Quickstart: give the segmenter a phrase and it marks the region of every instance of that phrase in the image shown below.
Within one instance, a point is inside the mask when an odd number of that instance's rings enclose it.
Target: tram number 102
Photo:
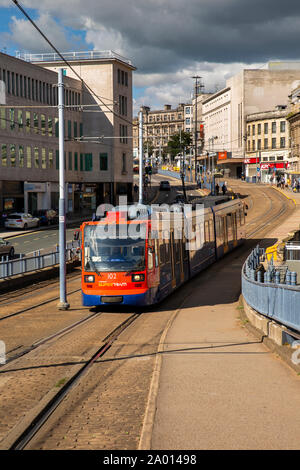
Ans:
[[[115,273],[108,273],[107,277],[109,281],[110,280],[114,280],[117,279],[117,274]]]

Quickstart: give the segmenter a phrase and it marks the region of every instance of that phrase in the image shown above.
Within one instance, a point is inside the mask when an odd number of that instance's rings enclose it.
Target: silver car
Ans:
[[[39,218],[35,217],[34,218],[31,214],[21,213],[12,213],[7,216],[7,218],[4,223],[6,228],[15,228],[26,229],[32,227],[39,227],[40,223]]]
[[[15,251],[13,246],[10,242],[0,238],[0,258],[3,256],[10,256],[8,257],[13,260]]]

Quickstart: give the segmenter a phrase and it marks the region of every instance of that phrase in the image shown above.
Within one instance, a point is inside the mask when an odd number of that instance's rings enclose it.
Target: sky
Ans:
[[[200,75],[204,92],[214,92],[224,87],[227,79],[244,68],[260,68],[270,60],[300,60],[299,45],[300,39],[300,0],[294,0],[242,0],[58,0],[20,0],[19,4],[24,8],[60,52],[98,50],[112,50],[130,59],[137,69],[134,73],[134,115],[142,104],[160,110],[166,103],[174,106],[191,100],[194,84],[193,76]],[[15,56],[16,51],[38,53],[50,51],[49,46],[19,10],[12,0],[0,0],[0,51]]]

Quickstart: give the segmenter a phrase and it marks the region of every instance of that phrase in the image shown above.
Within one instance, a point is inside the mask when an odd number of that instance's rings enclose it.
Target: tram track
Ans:
[[[125,320],[110,332],[102,341],[102,345],[84,364],[68,381],[43,408],[31,422],[14,441],[8,450],[23,450],[31,441],[43,427],[49,418],[62,403],[65,398],[70,394],[73,389],[88,373],[97,360],[101,358],[112,346],[121,334],[140,317],[141,313],[133,313]]]
[[[260,231],[272,222],[275,218],[279,218],[280,217],[291,207],[288,202],[283,199],[280,197],[275,197],[276,201],[280,201],[281,204],[279,209],[277,210],[275,214],[271,214],[268,218],[268,216],[274,205],[272,199],[267,193],[263,192],[264,196],[268,197],[270,204],[270,206],[263,214],[256,218],[251,220],[251,224],[250,222],[249,225],[256,225],[256,222],[263,219],[265,221],[261,224],[257,226],[255,229],[248,232],[246,232],[246,238],[249,238]],[[271,195],[275,195],[275,193]]]

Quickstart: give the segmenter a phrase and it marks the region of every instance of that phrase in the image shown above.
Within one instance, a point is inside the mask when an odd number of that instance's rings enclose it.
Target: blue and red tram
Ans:
[[[244,240],[245,209],[242,200],[236,199],[216,206],[204,208],[200,219],[193,210],[187,214],[176,212],[171,217],[163,212],[157,212],[155,221],[149,214],[131,219],[126,211],[108,212],[100,220],[83,223],[81,227],[82,253],[82,293],[83,305],[88,306],[109,305],[114,304],[140,306],[151,305],[161,301],[181,285],[240,244]],[[185,231],[188,225],[190,232]]]

